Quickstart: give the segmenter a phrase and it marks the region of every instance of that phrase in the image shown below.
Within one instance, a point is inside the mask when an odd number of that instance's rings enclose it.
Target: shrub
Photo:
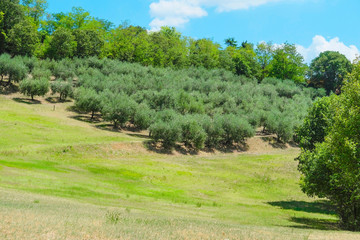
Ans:
[[[34,96],[43,96],[48,92],[49,88],[49,81],[46,79],[42,78],[42,79],[35,80],[33,79],[29,79],[23,80],[20,84],[20,92],[24,94],[24,95],[31,96],[31,99],[34,100]]]

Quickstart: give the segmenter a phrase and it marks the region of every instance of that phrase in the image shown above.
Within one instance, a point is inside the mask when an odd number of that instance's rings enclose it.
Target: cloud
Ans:
[[[179,27],[183,25],[193,18],[198,18],[202,17],[207,16],[207,12],[199,6],[188,1],[181,0],[169,1],[165,0],[161,0],[156,3],[152,3],[150,6],[150,13],[154,20],[150,24],[151,30],[156,31],[160,29],[161,27],[166,25],[170,26]]]
[[[278,2],[286,0],[160,0],[150,4],[150,14],[153,19],[150,25],[152,31],[157,31],[163,26],[167,25],[168,26],[181,27],[192,19],[204,17],[208,15],[207,11],[203,8],[215,8],[219,12],[227,12],[237,10],[241,10],[248,9],[252,7],[256,7],[262,5],[272,2]]]
[[[303,46],[299,45],[297,45],[297,49],[300,54],[304,57],[305,61],[305,62],[309,63],[322,52],[327,51],[337,51],[344,55],[351,61],[353,61],[356,57],[360,55],[359,49],[356,46],[352,45],[348,46],[341,42],[339,38],[337,37],[334,38],[328,41],[322,36],[318,35],[316,35],[313,39],[311,45],[307,48]]]

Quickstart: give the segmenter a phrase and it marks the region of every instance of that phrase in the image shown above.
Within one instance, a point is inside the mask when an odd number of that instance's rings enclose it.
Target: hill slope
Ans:
[[[263,140],[251,139],[250,152],[242,154],[206,153],[198,155],[183,155],[178,153],[169,155],[155,153],[144,148],[145,136],[115,132],[100,129],[97,125],[76,120],[77,114],[65,110],[72,103],[52,104],[45,101],[40,104],[25,104],[23,100],[10,95],[0,97],[0,217],[5,220],[0,222],[0,238],[21,238],[25,236],[41,239],[126,239],[130,238],[185,239],[270,239],[300,239],[337,239],[330,236],[334,233],[325,233],[312,230],[295,230],[299,228],[322,229],[336,229],[335,218],[327,202],[310,199],[301,192],[298,185],[299,177],[294,159],[298,153],[297,148],[275,149],[263,143],[267,148],[265,152],[258,151]],[[359,236],[346,233],[338,233],[333,236],[354,238]]]

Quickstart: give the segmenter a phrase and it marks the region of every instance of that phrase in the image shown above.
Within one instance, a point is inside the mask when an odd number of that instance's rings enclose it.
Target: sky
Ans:
[[[185,36],[196,38],[208,38],[223,45],[225,39],[232,37],[240,43],[246,41],[256,44],[263,41],[277,44],[288,43],[295,44],[307,63],[319,55],[319,53],[327,50],[338,51],[352,61],[360,54],[360,33],[357,29],[357,25],[360,21],[360,0],[354,0],[103,0],[99,1],[89,0],[48,0],[49,7],[47,11],[51,13],[71,11],[71,7],[81,7],[90,12],[92,16],[108,20],[118,25],[126,21],[132,25],[138,25],[155,32],[162,26],[173,26]]]

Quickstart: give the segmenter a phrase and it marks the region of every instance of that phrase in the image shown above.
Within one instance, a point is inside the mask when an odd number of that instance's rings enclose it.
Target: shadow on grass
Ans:
[[[335,213],[335,208],[330,202],[325,200],[321,200],[321,201],[312,202],[298,201],[284,201],[268,202],[270,205],[282,208],[283,209],[291,210],[300,211],[311,213],[317,213],[334,215],[336,212]]]
[[[338,221],[329,219],[305,218],[307,217],[292,217],[291,216],[290,221],[301,225],[297,225],[289,226],[293,228],[305,229],[309,229],[326,230],[333,230],[331,231],[337,230],[341,230]]]
[[[45,99],[46,101],[53,104],[58,103],[63,103],[72,102],[72,101],[67,99],[63,100],[59,100],[61,99],[58,97],[49,97]]]
[[[270,205],[282,208],[283,209],[299,211],[310,213],[315,213],[333,215],[336,213],[335,208],[329,201],[325,200],[313,202],[297,201],[284,201],[268,202]],[[338,221],[330,219],[324,219],[301,217],[291,217],[289,220],[299,225],[293,225],[289,227],[304,229],[332,230],[340,230],[339,226]]]
[[[97,123],[101,122],[100,116],[96,115],[95,114],[93,118],[90,117],[92,116],[82,115],[79,115],[75,116],[71,116],[70,118],[80,121],[90,123]]]
[[[172,154],[174,150],[177,153],[184,155],[198,155],[200,151],[190,146],[187,146],[183,144],[175,144],[175,146],[169,147],[163,146],[163,144],[158,142],[156,142],[153,140],[149,140],[144,142],[144,146],[150,151],[152,151],[161,154]],[[222,153],[226,153],[243,152],[248,150],[249,146],[246,144],[237,144],[239,145],[224,146],[226,145],[215,147],[217,148],[206,148],[201,150],[202,152],[213,153],[214,153],[216,149],[218,151]],[[149,138],[151,137],[146,137]]]
[[[34,99],[35,100],[24,98],[13,98],[13,100],[19,103],[30,104],[28,105],[36,104],[40,104],[42,103],[38,100]]]
[[[4,82],[1,84],[0,82],[0,94],[4,95],[8,95],[18,92],[19,90],[18,86],[12,84],[8,85],[4,84],[6,83]]]
[[[280,141],[275,137],[273,136],[265,136],[261,137],[261,140],[270,144],[273,148],[284,149],[288,148],[288,145],[292,147],[299,147],[297,146],[299,145],[292,141],[287,143]]]

